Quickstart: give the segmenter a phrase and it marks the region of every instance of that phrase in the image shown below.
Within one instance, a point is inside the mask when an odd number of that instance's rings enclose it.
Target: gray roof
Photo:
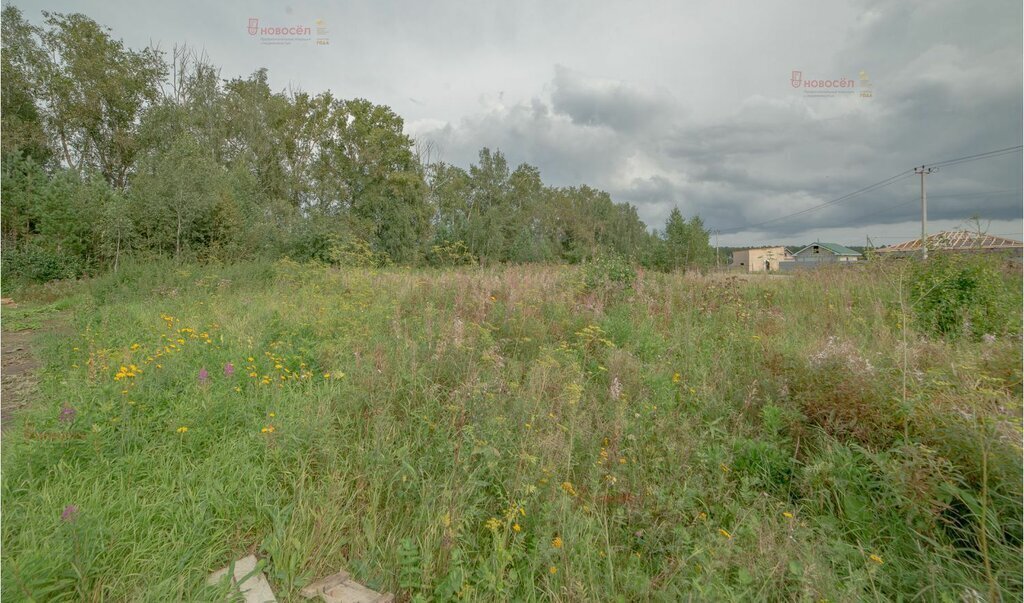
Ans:
[[[798,254],[809,248],[816,246],[823,248],[838,256],[862,256],[859,252],[838,244],[832,243],[825,243],[819,242],[807,246],[794,253],[794,255]]]

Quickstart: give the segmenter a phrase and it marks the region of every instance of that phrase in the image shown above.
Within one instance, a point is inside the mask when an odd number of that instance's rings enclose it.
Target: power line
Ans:
[[[1022,150],[1022,145],[1015,146],[986,152],[928,164],[925,164],[925,167],[939,168],[983,159],[987,159],[1009,154]]]
[[[871,239],[912,239],[915,237],[920,236],[916,233],[912,234],[896,235],[871,236]],[[997,236],[1020,236],[1024,231],[1009,233],[982,233],[986,235]]]
[[[736,232],[753,228],[788,218],[812,212],[850,199],[856,196],[884,188],[910,176],[913,174],[913,170],[907,170],[888,178],[880,181],[822,204],[801,210],[796,212],[760,222],[726,229],[720,229],[720,232],[725,233]]]
[[[719,233],[732,233],[739,232],[808,213],[846,201],[860,195],[887,187],[913,174],[914,170],[910,169],[853,192],[809,208],[760,222],[729,228],[719,229]],[[1008,147],[936,162],[922,166],[931,168],[946,167],[968,162],[998,157],[1020,151],[1024,145],[1017,145],[1012,147]]]
[[[930,198],[939,198],[956,197],[965,199],[970,198],[992,196],[1015,193],[1020,195],[1024,190],[1020,189],[1001,189],[1001,190],[981,192],[971,193],[949,193],[933,195],[929,195]]]
[[[1009,189],[1005,190],[973,193],[966,194],[964,193],[951,193],[936,195],[929,195],[929,199],[936,198],[949,198],[953,197],[964,200],[968,199],[999,196],[1014,194],[1021,194],[1022,190],[1014,190]],[[875,212],[870,212],[859,216],[854,220],[888,215],[900,210],[903,207],[910,204],[919,202],[919,198],[913,198],[894,203],[885,209]]]

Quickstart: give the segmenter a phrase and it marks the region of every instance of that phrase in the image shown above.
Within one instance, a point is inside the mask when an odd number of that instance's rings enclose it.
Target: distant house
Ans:
[[[780,263],[792,259],[784,247],[768,247],[733,250],[732,255],[732,262],[730,267],[734,269],[740,269],[746,272],[774,272],[780,270]]]
[[[997,236],[961,230],[938,232],[927,237],[927,247],[929,251],[944,251],[974,253],[995,253],[1002,252],[1020,258],[1024,249],[1024,243],[1018,241]],[[921,251],[921,238],[873,250],[877,255],[894,257],[920,255]]]
[[[856,251],[841,245],[833,243],[823,243],[819,242],[807,246],[794,253],[793,258],[794,263],[798,265],[804,265],[828,263],[847,263],[856,262],[862,259],[862,254]]]

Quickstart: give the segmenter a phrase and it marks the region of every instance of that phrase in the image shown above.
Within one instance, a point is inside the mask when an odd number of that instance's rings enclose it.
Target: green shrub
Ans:
[[[910,296],[915,324],[923,332],[954,339],[965,335],[976,339],[985,334],[995,335],[1021,332],[1019,292],[1004,280],[999,268],[1000,258],[992,256],[940,253],[914,265],[910,282]]]
[[[788,487],[794,471],[794,464],[792,455],[775,443],[757,439],[742,438],[734,444],[734,468],[738,473],[752,477],[758,484],[765,488],[783,490]]]
[[[36,283],[41,283],[54,280],[75,278],[81,275],[85,269],[85,263],[79,258],[72,255],[35,246],[23,246],[4,250],[2,258],[2,266],[4,279],[25,280]]]
[[[357,238],[342,244],[336,244],[331,247],[328,253],[330,263],[343,266],[354,267],[379,268],[392,264],[390,258],[386,252],[376,252],[367,241]]]
[[[614,288],[630,289],[636,278],[636,271],[626,258],[617,254],[600,255],[586,264],[583,269],[583,280],[584,290],[593,291],[610,286]]]
[[[430,265],[440,267],[452,267],[472,264],[476,262],[476,259],[463,241],[448,242],[446,241],[439,244],[433,245],[427,255],[427,260]]]

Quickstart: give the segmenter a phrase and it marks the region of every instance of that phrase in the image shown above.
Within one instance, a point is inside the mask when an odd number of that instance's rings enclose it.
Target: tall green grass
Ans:
[[[46,362],[39,400],[3,438],[2,596],[17,600],[212,600],[219,592],[205,585],[206,574],[251,551],[266,559],[268,577],[283,599],[296,599],[303,584],[344,567],[369,586],[421,600],[942,599],[1021,598],[1020,336],[977,341],[936,339],[911,330],[897,268],[816,272],[791,278],[741,281],[720,276],[642,274],[627,287],[595,281],[581,269],[535,266],[441,271],[329,269],[286,262],[215,267],[138,264],[78,286],[70,316],[75,335],[52,336],[40,342]]]

